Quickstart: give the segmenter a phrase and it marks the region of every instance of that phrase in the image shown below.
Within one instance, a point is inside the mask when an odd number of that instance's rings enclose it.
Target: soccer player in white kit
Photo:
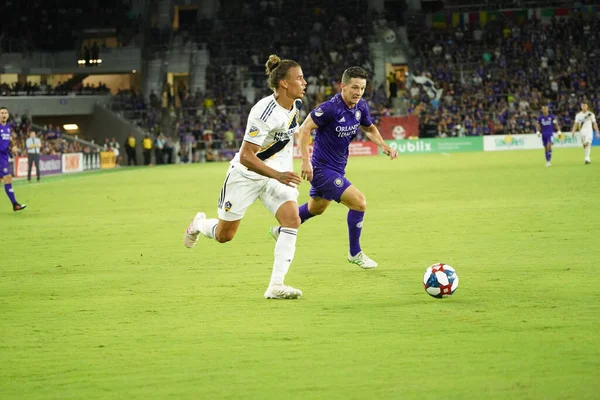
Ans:
[[[577,130],[584,146],[584,160],[585,164],[590,164],[591,160],[590,156],[593,137],[594,131],[600,139],[600,132],[598,132],[598,127],[594,113],[588,110],[588,104],[585,102],[581,102],[581,111],[576,115],[574,124],[572,128],[572,134],[574,138]]]
[[[201,234],[222,244],[232,240],[248,207],[259,199],[268,210],[273,213],[282,226],[281,233],[275,246],[273,270],[270,283],[263,297],[275,299],[295,299],[303,295],[300,290],[284,284],[284,279],[294,257],[297,233],[301,222],[297,205],[298,191],[295,186],[303,181],[293,170],[293,139],[299,128],[298,123],[299,111],[307,83],[304,78],[300,65],[293,60],[281,60],[277,55],[271,55],[266,64],[266,71],[270,87],[275,93],[258,101],[250,112],[242,145],[230,164],[220,196],[218,204],[218,219],[207,219],[205,213],[198,212],[184,234],[184,245],[189,248],[193,248]]]

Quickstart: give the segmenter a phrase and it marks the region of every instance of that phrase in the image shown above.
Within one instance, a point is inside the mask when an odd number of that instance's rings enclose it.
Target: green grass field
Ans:
[[[326,213],[300,227],[295,260],[285,282],[304,290],[304,298],[294,301],[267,301],[262,297],[270,276],[274,243],[267,233],[274,219],[259,202],[249,209],[234,242],[222,244],[202,238],[192,251],[183,247],[182,234],[196,211],[203,210],[213,216],[227,165],[223,163],[130,169],[45,179],[39,184],[15,183],[17,198],[29,206],[23,213],[13,213],[2,191],[0,195],[0,223],[3,233],[0,275],[0,399],[592,399],[600,397],[600,305],[598,263],[600,259],[600,161],[584,167],[582,149],[562,149],[554,152],[553,168],[545,168],[542,151],[406,156],[392,162],[384,158],[351,158],[347,176],[366,195],[368,206],[361,247],[381,265],[376,270],[362,270],[346,262],[347,244],[346,209],[334,203]],[[461,283],[453,298],[435,300],[422,289],[422,274],[433,262],[445,262],[456,268]],[[300,202],[306,202],[309,184],[302,184]]]

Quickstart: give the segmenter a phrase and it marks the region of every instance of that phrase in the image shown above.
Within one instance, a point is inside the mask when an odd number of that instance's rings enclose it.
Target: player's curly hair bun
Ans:
[[[280,65],[281,61],[280,57],[274,54],[271,54],[265,65],[266,71],[266,75],[270,75],[272,71]]]
[[[286,78],[289,69],[295,67],[301,67],[298,63],[292,60],[282,59],[278,56],[274,54],[271,54],[265,65],[265,71],[268,76],[268,82],[269,86],[272,90],[276,90],[279,86],[279,83],[281,80]]]

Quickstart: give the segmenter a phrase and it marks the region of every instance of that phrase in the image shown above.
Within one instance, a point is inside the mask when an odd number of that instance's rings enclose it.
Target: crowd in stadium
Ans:
[[[101,82],[97,84],[86,84],[79,82],[72,84],[68,82],[60,82],[54,86],[48,85],[44,80],[39,83],[26,82],[0,83],[0,96],[34,96],[57,95],[66,95],[70,94],[81,95],[95,95],[110,94],[110,90],[105,84]]]
[[[569,130],[581,101],[588,101],[593,112],[600,113],[600,98],[596,93],[600,79],[595,59],[600,55],[594,45],[600,38],[600,18],[573,15],[569,18],[554,19],[547,25],[536,19],[524,20],[517,23],[506,20],[441,29],[431,28],[409,33],[416,55],[406,86],[398,93],[402,110],[419,118],[421,135],[438,137],[533,132],[541,105],[548,104],[551,112],[557,115],[563,130]],[[166,84],[162,93],[153,93],[147,98],[131,90],[119,92],[114,98],[113,108],[135,122],[156,140],[161,134],[165,142],[170,137],[178,139],[182,159],[214,158],[211,153],[237,147],[244,133],[246,115],[254,102],[270,92],[265,86],[264,63],[270,53],[274,53],[297,60],[302,66],[308,84],[304,101],[304,114],[339,91],[341,73],[347,66],[360,65],[372,74],[373,68],[367,40],[372,29],[372,20],[359,4],[340,9],[334,1],[307,2],[304,8],[289,7],[290,1],[273,2],[254,0],[242,3],[223,0],[218,20],[206,20],[201,29],[194,25],[186,27],[185,39],[208,43],[211,57],[207,72],[205,91],[191,92],[186,85],[178,83],[173,87]],[[0,85],[0,95],[62,94],[66,91],[84,94],[107,93],[106,86],[49,87],[44,84],[16,83]],[[369,82],[365,95],[376,123],[378,117],[396,112],[384,82]],[[248,28],[245,22],[260,19],[267,21]],[[130,17],[119,8],[119,20]],[[285,18],[288,24],[276,24],[277,18]],[[34,14],[32,18],[51,18]],[[3,30],[10,33],[11,25]]]
[[[27,151],[25,142],[33,130],[41,140],[42,146],[40,152],[43,155],[55,155],[65,153],[74,153],[81,152],[88,153],[97,151],[96,147],[83,145],[78,141],[65,138],[64,133],[60,127],[50,125],[38,128],[33,126],[29,118],[25,115],[20,115],[16,113],[10,115],[8,122],[13,131],[12,145],[11,152],[13,156],[27,156]]]
[[[197,148],[208,160],[215,157],[212,151],[237,147],[245,130],[245,116],[256,100],[270,93],[264,73],[264,63],[271,52],[292,58],[301,64],[308,84],[303,109],[305,113],[338,91],[342,72],[350,65],[360,65],[372,74],[373,68],[369,54],[367,38],[370,28],[370,20],[356,8],[341,9],[332,1],[321,1],[303,10],[288,6],[290,2],[248,1],[241,7],[220,7],[220,25],[211,30],[207,29],[192,32],[192,36],[209,44],[211,61],[207,69],[206,91],[192,93],[185,86],[171,87],[166,84],[163,97],[153,93],[148,102],[138,93],[130,91],[121,92],[115,96],[115,105],[141,127],[154,135],[161,133],[180,137],[182,150],[192,146],[195,157]],[[385,88],[383,83],[376,89],[370,81],[366,94],[374,118],[389,113]],[[244,22],[265,17],[268,24],[258,24],[249,30]],[[288,15],[290,23],[275,26],[275,16]],[[169,115],[169,124],[163,124],[165,114]],[[238,66],[244,72],[240,77]],[[358,140],[364,140],[362,133]]]
[[[534,132],[536,120],[542,104],[547,104],[558,117],[563,130],[569,130],[581,101],[588,101],[593,110],[600,113],[600,99],[594,89],[600,87],[598,68],[593,61],[600,29],[600,18],[586,19],[576,16],[569,19],[553,19],[550,24],[543,24],[538,20],[524,21],[520,24],[489,24],[485,27],[468,25],[463,28],[433,29],[417,33],[412,42],[417,49],[416,69],[410,73],[414,76],[429,78],[440,95],[436,98],[428,87],[409,80],[407,87],[399,94],[407,113],[419,116],[422,136],[455,136]],[[136,110],[140,126],[155,134],[165,130],[180,137],[183,148],[191,143],[198,148],[227,148],[243,137],[244,117],[255,100],[269,92],[264,83],[263,64],[269,53],[292,54],[302,64],[308,84],[305,102],[308,110],[339,91],[339,76],[346,66],[358,64],[372,71],[365,39],[368,34],[368,21],[352,20],[352,16],[328,13],[326,8],[316,8],[294,20],[287,29],[278,29],[273,45],[267,50],[261,45],[274,31],[272,26],[259,27],[242,35],[240,20],[284,10],[265,2],[240,8],[226,8],[225,25],[214,30],[211,45],[211,63],[207,72],[207,89],[205,93],[190,93],[185,87],[168,89],[165,103],[154,94],[154,101],[145,102],[141,96],[129,93],[118,101],[128,103],[129,110]],[[370,86],[365,94],[375,117],[389,114],[391,105],[383,85]],[[240,77],[231,70],[222,67],[220,63],[245,66],[248,75]],[[162,125],[163,105],[169,110],[171,124]],[[312,29],[298,30],[296,24],[308,24]]]
[[[438,89],[444,89],[440,98],[428,96],[428,87],[414,85],[402,95],[410,112],[419,115],[423,129],[433,129],[437,135],[473,135],[511,133],[532,133],[541,105],[548,104],[551,112],[557,115],[563,130],[570,130],[581,101],[588,101],[592,110],[600,113],[600,99],[596,91],[600,86],[600,77],[596,60],[600,53],[596,46],[600,37],[600,17],[588,18],[573,16],[567,19],[552,19],[551,24],[542,24],[538,19],[505,26],[490,23],[484,28],[469,26],[463,29],[434,29],[416,34],[413,42],[418,51],[420,64],[414,75],[430,78]]]

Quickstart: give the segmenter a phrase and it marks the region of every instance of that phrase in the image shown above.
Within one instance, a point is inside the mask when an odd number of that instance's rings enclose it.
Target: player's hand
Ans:
[[[600,138],[600,131],[596,131],[596,136],[599,140]]]
[[[312,181],[313,177],[313,169],[311,164],[309,160],[302,160],[301,173],[301,177],[306,180],[308,181]]]
[[[302,183],[302,180],[299,175],[294,172],[290,171],[286,172],[280,172],[277,177],[277,180],[281,183],[294,188],[298,185]]]
[[[536,132],[536,135],[539,137],[541,137],[541,133],[540,132]]]
[[[383,153],[389,156],[391,160],[397,158],[398,154],[397,150],[392,149],[390,146],[386,145],[385,145],[383,146],[382,147]]]

